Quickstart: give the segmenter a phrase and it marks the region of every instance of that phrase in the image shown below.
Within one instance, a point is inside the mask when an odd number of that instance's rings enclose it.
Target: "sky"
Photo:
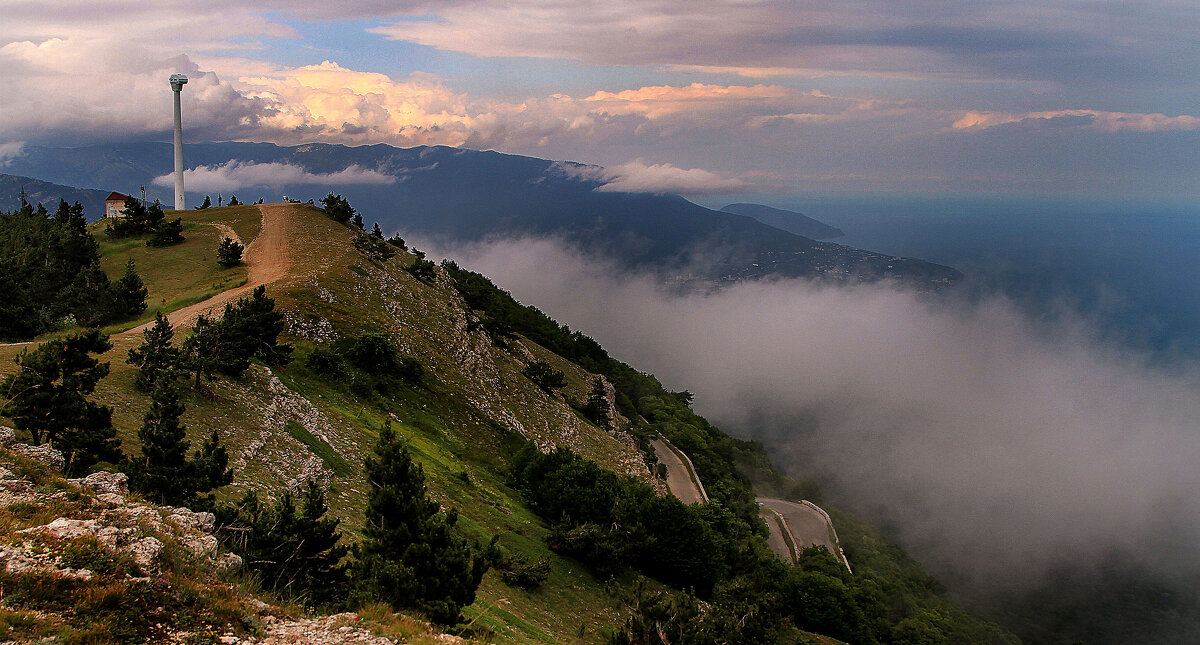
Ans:
[[[956,2],[945,0],[693,0],[507,0],[205,1],[0,0],[0,165],[27,145],[80,145],[171,138],[170,73],[190,75],[182,97],[187,140],[412,145],[443,144],[603,165],[628,189],[682,193],[706,204],[729,196],[851,192],[894,192],[1192,199],[1200,195],[1200,12],[1193,0]]]

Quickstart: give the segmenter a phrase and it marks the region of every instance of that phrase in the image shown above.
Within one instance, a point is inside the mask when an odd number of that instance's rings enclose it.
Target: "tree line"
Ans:
[[[131,260],[120,278],[112,281],[100,266],[99,244],[88,231],[82,206],[78,202],[69,205],[62,200],[53,214],[40,204],[35,207],[24,201],[17,211],[0,212],[0,291],[5,297],[0,300],[0,338],[8,340],[25,340],[56,329],[78,325],[98,326],[139,316],[145,311],[147,291]]]

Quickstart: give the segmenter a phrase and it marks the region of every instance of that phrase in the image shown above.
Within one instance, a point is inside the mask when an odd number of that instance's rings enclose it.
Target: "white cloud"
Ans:
[[[246,163],[232,160],[223,164],[187,169],[184,173],[185,185],[189,191],[226,191],[259,186],[277,188],[285,185],[310,184],[333,186],[394,183],[395,178],[377,171],[353,165],[334,173],[311,173],[298,166],[282,163]],[[174,174],[169,174],[153,179],[155,185],[169,187],[174,185]]]
[[[22,155],[25,144],[19,140],[10,142],[0,143],[0,166],[3,166],[13,159]]]
[[[615,166],[607,170],[607,181],[595,190],[605,192],[631,192],[676,193],[684,195],[729,194],[746,191],[752,185],[740,178],[726,177],[714,172],[698,168],[686,169],[677,167],[668,163],[648,164],[640,158],[630,162]]]

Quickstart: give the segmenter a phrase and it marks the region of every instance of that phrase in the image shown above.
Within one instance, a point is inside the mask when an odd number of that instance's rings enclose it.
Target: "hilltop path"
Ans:
[[[275,282],[287,276],[291,268],[292,260],[288,242],[294,223],[296,204],[263,204],[258,206],[261,214],[261,230],[255,239],[246,247],[243,258],[248,270],[246,284],[221,292],[206,300],[174,311],[166,315],[174,328],[191,327],[200,315],[219,314],[224,305],[244,295],[248,295],[258,286]],[[139,333],[154,323],[150,322],[126,331],[119,335],[127,335]]]

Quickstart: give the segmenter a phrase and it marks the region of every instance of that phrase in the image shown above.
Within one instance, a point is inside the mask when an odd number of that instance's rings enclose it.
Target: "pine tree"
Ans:
[[[349,223],[356,212],[342,196],[331,192],[325,197],[320,200],[324,211],[331,219],[344,224]]]
[[[147,246],[156,247],[163,247],[172,245],[183,241],[182,229],[183,229],[181,218],[177,218],[174,220],[162,222],[152,229],[152,236],[146,241]]]
[[[172,344],[173,330],[169,320],[160,313],[156,313],[154,326],[143,331],[144,341],[139,347],[129,350],[127,362],[140,368],[134,384],[137,389],[143,392],[151,392],[158,381],[173,379],[178,366],[180,351]]]
[[[100,363],[90,354],[101,354],[112,348],[107,336],[95,328],[41,344],[33,352],[24,351],[16,360],[21,369],[15,374],[10,374],[0,385],[0,392],[9,399],[0,410],[0,414],[9,417],[17,428],[29,434],[34,444],[51,443],[67,458],[67,471],[71,474],[82,472],[99,461],[116,461],[120,459],[119,443],[111,422],[111,409],[86,400],[100,379],[109,373],[109,363]]]
[[[232,470],[228,468],[228,451],[220,442],[215,429],[200,448],[194,451],[192,459],[189,463],[189,473],[194,491],[198,494],[210,493],[192,501],[193,505],[207,508],[212,506],[215,496],[209,492],[222,486],[232,483],[233,477]]]
[[[231,267],[236,266],[242,263],[243,246],[229,237],[225,237],[218,246],[216,251],[219,264],[224,267]]]
[[[151,405],[144,417],[143,424],[137,435],[141,443],[141,456],[129,461],[124,470],[129,476],[129,486],[157,504],[185,505],[194,492],[190,490],[187,455],[190,444],[186,439],[186,431],[179,421],[186,407],[180,402],[177,389],[173,383],[161,381],[156,384],[151,396]]]
[[[218,515],[236,514],[224,522],[245,530],[240,540],[230,541],[230,547],[244,558],[247,568],[257,574],[265,587],[295,596],[307,595],[312,605],[326,604],[344,595],[348,580],[347,567],[342,561],[350,549],[341,544],[340,519],[328,517],[324,491],[315,481],[309,480],[305,485],[299,510],[291,492],[284,492],[271,507],[263,505],[254,491],[246,493],[236,507],[223,506]]]
[[[231,195],[231,197],[228,203],[228,206],[238,206],[242,205],[240,201],[239,202],[235,195]]]
[[[553,368],[548,362],[539,360],[532,363],[525,368],[522,373],[546,392],[550,392],[555,389],[560,389],[566,386],[565,374],[562,372]]]
[[[130,257],[127,262],[125,274],[121,278],[110,285],[112,305],[111,318],[116,319],[125,319],[137,316],[145,311],[148,292],[136,270],[134,260]]]
[[[603,378],[597,375],[593,381],[587,402],[584,409],[585,416],[599,427],[607,430],[613,427],[614,422],[612,406],[609,401]]]
[[[195,208],[198,210],[211,208],[211,201],[210,196],[206,195],[204,200],[202,204]]]
[[[431,621],[451,625],[459,621],[461,608],[472,603],[479,583],[488,566],[486,560],[464,540],[450,534],[457,519],[456,511],[445,514],[439,512],[439,505],[427,497],[422,466],[414,462],[389,425],[384,427],[371,455],[365,461],[365,471],[370,487],[362,544],[358,552],[359,576],[368,592],[396,608],[414,609],[423,612]]]
[[[218,324],[202,314],[197,320],[194,327],[193,334],[183,341],[180,358],[180,365],[195,377],[195,389],[200,390],[202,377],[210,378],[220,370],[222,360],[220,330]],[[248,358],[242,358],[246,365],[248,365]]]
[[[292,346],[278,341],[279,335],[284,331],[285,323],[283,314],[275,309],[275,300],[266,296],[264,284],[254,288],[251,298],[241,298],[234,304],[226,306],[220,325],[223,363],[218,371],[232,375],[240,375],[249,364],[243,365],[235,359],[242,357],[247,360],[252,357],[260,359],[270,365],[286,365],[291,359]]]
[[[157,383],[151,395],[151,403],[138,434],[141,445],[140,456],[127,462],[124,469],[129,476],[130,487],[156,503],[170,505],[206,506],[211,503],[211,497],[198,499],[196,495],[206,493],[232,481],[232,473],[227,467],[228,457],[215,432],[189,460],[186,454],[191,444],[186,438],[186,430],[179,421],[186,408],[180,400],[177,384],[163,379]]]

